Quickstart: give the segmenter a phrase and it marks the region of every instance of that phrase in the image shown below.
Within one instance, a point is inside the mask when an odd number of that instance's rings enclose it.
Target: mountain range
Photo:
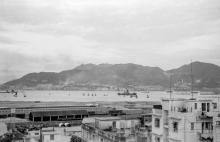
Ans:
[[[44,89],[79,90],[104,90],[102,89],[113,90],[123,88],[129,88],[143,90],[157,90],[166,89],[170,87],[170,81],[172,86],[176,89],[184,90],[189,89],[193,86],[193,87],[198,89],[205,88],[220,88],[220,67],[216,65],[208,63],[198,62],[193,62],[193,63],[184,65],[178,68],[169,70],[166,71],[158,67],[153,67],[145,66],[134,64],[101,64],[97,65],[93,64],[83,64],[72,69],[56,73],[57,72],[49,72],[31,73],[23,76],[23,77],[5,83],[1,85],[1,89],[17,88],[32,89]]]

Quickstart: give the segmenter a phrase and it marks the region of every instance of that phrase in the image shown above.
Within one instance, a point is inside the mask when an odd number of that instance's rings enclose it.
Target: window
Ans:
[[[173,122],[173,130],[174,132],[178,132],[178,122]]]
[[[205,128],[208,129],[209,129],[209,122],[205,122]]]
[[[156,142],[160,142],[160,138],[158,136],[156,139]]]
[[[213,103],[213,109],[217,109],[217,103]]]
[[[54,135],[52,133],[50,136],[50,140],[54,140]]]
[[[210,108],[210,103],[207,103],[207,112],[209,112]]]
[[[116,128],[116,121],[113,121],[113,128]]]
[[[191,123],[191,130],[194,130],[194,123]]]
[[[155,137],[155,142],[160,142],[160,137]]]
[[[196,111],[197,107],[197,103],[194,104],[194,108]]]
[[[220,121],[216,121],[216,125],[219,126],[220,126]]]
[[[206,111],[206,103],[202,103],[202,111]]]
[[[160,119],[159,118],[155,118],[155,127],[159,128],[160,126]]]

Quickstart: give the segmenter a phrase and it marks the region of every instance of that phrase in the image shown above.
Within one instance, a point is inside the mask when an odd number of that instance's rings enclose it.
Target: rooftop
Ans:
[[[29,122],[25,119],[22,119],[14,117],[8,117],[10,118],[0,119],[0,122],[7,123],[16,123]]]
[[[95,118],[96,120],[105,121],[118,120],[122,119],[120,118],[122,117],[97,117]]]
[[[66,110],[68,111],[41,111],[31,112],[31,113],[34,117],[47,116],[51,116],[66,115],[88,115],[88,112],[85,110],[68,110],[70,111]]]

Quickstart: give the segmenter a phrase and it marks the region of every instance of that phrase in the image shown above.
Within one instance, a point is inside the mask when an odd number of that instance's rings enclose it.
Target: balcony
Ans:
[[[168,122],[169,124],[168,120],[168,116],[164,116],[163,123],[164,121],[164,126],[168,126]]]
[[[196,120],[197,118],[197,121],[202,120],[210,120],[210,122],[213,118],[213,116],[209,115],[211,114],[206,112],[202,112],[197,116]]]
[[[164,123],[164,128],[170,129],[169,128],[169,127],[168,123]]]
[[[209,140],[213,140],[213,131],[211,130],[205,130],[204,132],[200,132],[198,133],[200,141],[201,140],[205,140],[203,141]]]
[[[169,119],[181,120],[182,119],[182,115],[179,113],[177,113],[173,112],[175,113],[170,113],[168,116]]]
[[[160,109],[153,109],[153,115],[162,116],[162,110]]]

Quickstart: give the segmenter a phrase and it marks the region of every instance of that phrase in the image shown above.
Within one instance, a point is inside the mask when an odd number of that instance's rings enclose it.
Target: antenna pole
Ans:
[[[172,83],[172,75],[170,73],[170,98],[171,100],[172,91],[172,87],[171,89]]]
[[[192,59],[191,62],[191,90],[192,100],[194,96],[193,95],[193,74],[192,70],[193,72],[192,67]]]

